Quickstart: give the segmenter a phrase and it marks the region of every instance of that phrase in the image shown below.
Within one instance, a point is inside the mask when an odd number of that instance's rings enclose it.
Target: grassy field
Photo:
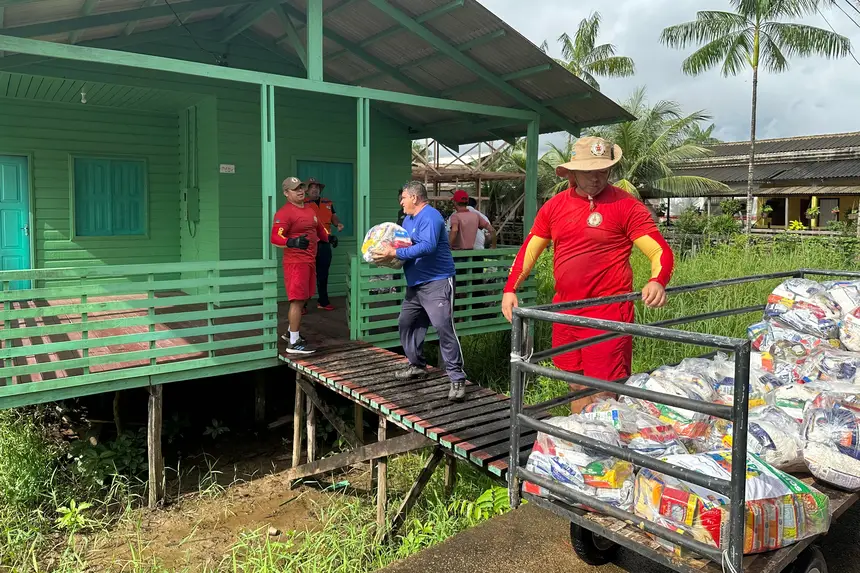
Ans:
[[[120,453],[120,475],[112,476],[103,469],[116,462],[99,458],[104,452],[72,449],[54,432],[57,424],[48,407],[0,414],[0,571],[88,571],[87,540],[109,533],[118,524],[135,518],[142,484],[127,476],[134,475],[140,458],[139,443],[130,435],[114,446]],[[262,531],[247,531],[212,571],[253,572],[294,571],[300,573],[362,573],[372,571],[438,542],[506,508],[506,492],[486,478],[462,467],[453,498],[443,498],[439,474],[434,477],[424,499],[411,514],[401,537],[389,545],[374,543],[374,504],[370,494],[332,494],[315,508],[320,526],[307,531],[289,531],[275,540]],[[789,238],[753,245],[742,239],[698,252],[694,257],[679,256],[673,281],[674,285],[803,268],[857,269],[856,242],[848,240],[802,240]],[[637,321],[650,322],[725,308],[762,304],[778,280],[673,296],[667,308],[655,311],[637,308]],[[508,384],[509,338],[505,332],[462,340],[469,378],[506,393]],[[701,348],[637,339],[634,344],[634,371],[644,371],[703,352]],[[397,457],[389,466],[391,505],[397,507],[397,495],[404,495],[425,460],[426,454]],[[688,325],[686,329],[743,337],[747,326],[760,317],[754,314]],[[527,400],[534,403],[566,392],[565,385],[540,379],[529,384]],[[550,299],[553,287],[550,255],[544,254],[536,268],[542,303]],[[168,570],[158,563],[134,556],[129,562],[117,564],[117,569],[156,573]],[[649,263],[636,251],[632,261],[638,289],[650,275]],[[548,346],[547,329],[539,331],[538,348]],[[220,495],[206,486],[202,478],[199,495]]]

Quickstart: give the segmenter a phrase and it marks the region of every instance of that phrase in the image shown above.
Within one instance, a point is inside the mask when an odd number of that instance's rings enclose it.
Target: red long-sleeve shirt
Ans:
[[[307,249],[284,248],[284,262],[315,262],[318,241],[328,242],[328,234],[316,215],[314,210],[308,207],[299,207],[288,202],[275,213],[269,241],[276,246],[285,247],[287,239],[295,238],[305,235],[311,243]]]

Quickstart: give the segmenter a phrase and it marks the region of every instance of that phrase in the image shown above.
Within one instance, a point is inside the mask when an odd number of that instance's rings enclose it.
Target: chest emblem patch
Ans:
[[[589,216],[587,220],[588,226],[592,227],[596,227],[600,226],[603,220],[602,215],[598,212],[592,212]]]

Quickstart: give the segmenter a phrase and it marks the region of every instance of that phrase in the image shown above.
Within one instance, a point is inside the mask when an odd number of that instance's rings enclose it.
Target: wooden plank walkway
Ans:
[[[404,429],[422,434],[456,456],[500,478],[504,478],[508,467],[509,450],[510,402],[508,397],[470,382],[466,386],[466,399],[460,403],[450,402],[447,397],[450,384],[444,372],[430,366],[428,376],[422,380],[398,381],[393,374],[408,363],[406,358],[393,352],[362,342],[330,339],[328,343],[316,346],[319,350],[313,354],[299,357],[281,351],[280,357],[289,367],[345,397],[379,414]],[[521,457],[523,461],[530,451],[535,438],[535,432],[522,435]]]

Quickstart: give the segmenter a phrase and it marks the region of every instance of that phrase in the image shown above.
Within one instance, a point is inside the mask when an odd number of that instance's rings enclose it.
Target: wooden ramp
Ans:
[[[510,402],[508,397],[467,381],[466,399],[460,403],[450,402],[447,397],[450,384],[444,372],[432,366],[426,379],[403,382],[395,379],[395,372],[407,364],[407,359],[401,355],[358,341],[333,341],[311,355],[299,357],[281,352],[281,360],[302,375],[379,414],[399,427],[424,436],[458,459],[465,460],[494,476],[504,479],[508,468],[510,419]],[[535,436],[535,432],[522,435],[521,457],[529,455]]]

